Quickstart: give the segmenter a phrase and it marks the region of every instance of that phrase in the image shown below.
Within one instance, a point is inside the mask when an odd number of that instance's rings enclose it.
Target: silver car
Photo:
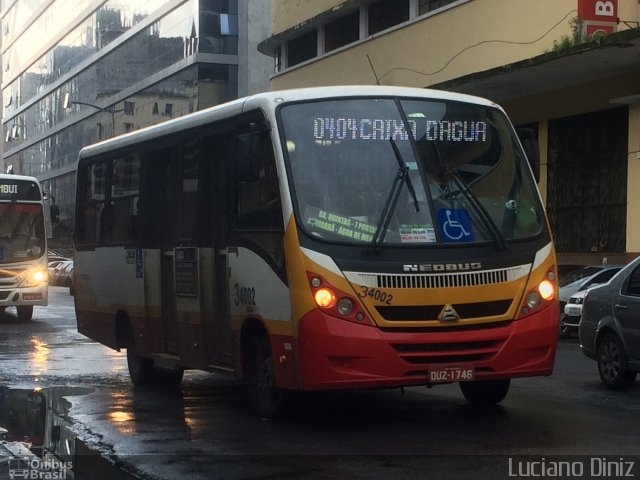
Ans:
[[[567,305],[571,303],[571,299],[574,294],[581,292],[596,285],[606,283],[616,274],[622,269],[624,265],[608,265],[598,265],[588,266],[572,271],[560,281],[559,288],[560,312],[560,336],[564,338],[569,337],[573,331],[577,329],[578,324],[575,317],[567,314]]]
[[[586,356],[597,361],[599,374],[603,384],[609,389],[622,389],[632,384],[640,367],[640,256],[630,263],[606,283],[589,289],[583,301],[582,314],[579,329],[580,347]]]

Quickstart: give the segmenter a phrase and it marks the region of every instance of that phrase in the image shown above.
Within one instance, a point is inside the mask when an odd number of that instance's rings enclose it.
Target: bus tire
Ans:
[[[17,312],[17,316],[20,321],[29,321],[32,319],[33,313],[33,305],[28,305],[30,306],[17,306],[16,308]]]
[[[250,396],[253,404],[256,409],[262,416],[269,417],[274,417],[279,415],[283,412],[285,405],[285,392],[276,386],[275,373],[275,366],[271,347],[267,336],[263,332],[255,337],[249,342],[247,354],[246,377]]]
[[[460,382],[460,388],[467,401],[472,404],[499,404],[506,396],[510,386],[510,379],[499,379],[497,380],[489,380],[466,382]]]
[[[129,344],[126,349],[127,355],[127,363],[131,381],[134,387],[142,387],[150,384],[154,379],[154,371],[153,362],[151,359],[138,355],[135,350],[135,346],[133,344]]]

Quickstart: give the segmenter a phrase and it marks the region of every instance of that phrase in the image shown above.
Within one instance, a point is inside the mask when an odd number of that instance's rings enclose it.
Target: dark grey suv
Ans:
[[[579,328],[580,347],[585,355],[597,361],[600,378],[605,386],[612,389],[621,389],[629,386],[635,380],[636,374],[640,369],[640,256],[626,266],[607,283],[590,289],[584,300]]]

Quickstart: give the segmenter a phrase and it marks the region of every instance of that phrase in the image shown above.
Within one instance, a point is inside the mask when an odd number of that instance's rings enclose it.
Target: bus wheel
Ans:
[[[130,344],[126,349],[128,369],[132,383],[135,387],[139,387],[147,385],[153,380],[154,374],[153,360],[137,355],[134,345]]]
[[[16,308],[17,312],[17,316],[20,321],[29,321],[32,319],[33,311],[33,306],[31,305],[29,306],[17,306]]]
[[[261,415],[268,417],[273,417],[283,412],[285,399],[285,392],[276,386],[275,378],[274,361],[270,345],[266,334],[261,334],[248,345],[246,376],[251,399],[255,407]]]
[[[490,380],[467,382],[460,382],[460,387],[463,394],[469,403],[474,404],[499,404],[506,396],[510,386],[510,379],[502,379],[498,380]]]

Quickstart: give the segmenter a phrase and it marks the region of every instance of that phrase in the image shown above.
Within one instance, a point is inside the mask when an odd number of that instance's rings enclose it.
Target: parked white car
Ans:
[[[588,289],[584,289],[572,295],[564,306],[564,310],[560,320],[560,337],[569,337],[573,331],[577,331],[579,325],[582,312],[582,307],[583,301]]]
[[[621,271],[624,266],[610,266],[593,275],[586,280],[582,280],[578,290],[570,296],[562,309],[560,317],[560,336],[564,338],[570,336],[573,331],[577,332],[581,319],[583,303],[588,291],[594,287],[607,283]]]

